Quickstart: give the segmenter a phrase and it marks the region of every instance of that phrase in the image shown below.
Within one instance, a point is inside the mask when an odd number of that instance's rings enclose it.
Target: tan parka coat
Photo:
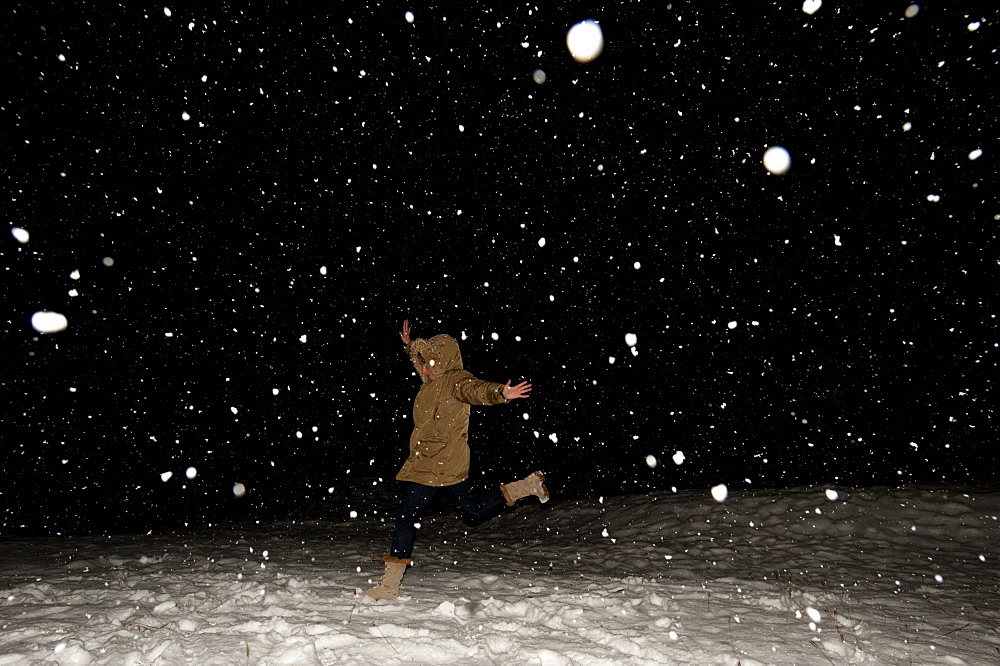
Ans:
[[[415,399],[413,411],[414,427],[409,444],[409,455],[396,478],[401,481],[414,482],[430,486],[450,486],[466,480],[469,472],[470,452],[468,440],[470,405],[484,406],[508,403],[502,394],[503,384],[478,379],[465,369],[457,341],[448,335],[437,335],[429,340],[415,339],[406,346],[406,351],[424,382]],[[426,362],[435,378],[431,379],[421,371]]]

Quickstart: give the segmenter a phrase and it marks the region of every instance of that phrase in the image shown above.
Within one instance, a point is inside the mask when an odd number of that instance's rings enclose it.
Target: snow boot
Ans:
[[[538,497],[541,503],[546,503],[549,499],[549,492],[544,483],[544,476],[540,471],[536,471],[524,479],[507,484],[501,484],[501,490],[508,506],[514,506],[519,499],[533,495]]]
[[[396,599],[399,595],[399,587],[404,573],[411,560],[393,557],[387,552],[382,558],[384,565],[383,573],[377,586],[360,593],[375,600],[390,599]]]

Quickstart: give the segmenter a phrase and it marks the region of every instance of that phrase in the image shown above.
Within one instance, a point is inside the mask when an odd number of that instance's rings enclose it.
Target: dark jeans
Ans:
[[[464,481],[452,486],[436,487],[410,482],[404,483],[402,499],[396,515],[395,528],[390,555],[408,560],[411,556],[416,536],[416,524],[423,510],[439,491],[444,492],[453,505],[458,509],[460,517],[467,525],[474,526],[480,524],[500,513],[506,505],[506,501],[499,488],[475,500],[471,495],[468,482]]]

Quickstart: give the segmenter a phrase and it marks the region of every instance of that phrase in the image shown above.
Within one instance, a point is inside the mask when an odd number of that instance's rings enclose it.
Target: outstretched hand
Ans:
[[[403,320],[402,330],[399,334],[405,346],[410,343],[410,328],[408,320]]]
[[[512,387],[510,379],[504,386],[501,392],[504,398],[509,401],[514,399],[527,397],[531,390],[531,384],[525,381],[513,386]]]

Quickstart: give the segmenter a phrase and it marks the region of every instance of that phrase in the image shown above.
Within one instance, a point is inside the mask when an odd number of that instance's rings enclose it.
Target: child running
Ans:
[[[550,497],[542,473],[536,471],[520,481],[500,485],[497,489],[478,498],[472,498],[468,482],[470,455],[468,437],[470,405],[491,406],[527,398],[532,386],[526,381],[512,386],[510,381],[503,384],[478,379],[465,369],[457,341],[449,335],[437,335],[427,340],[418,338],[411,341],[409,322],[405,320],[400,335],[406,351],[423,382],[414,402],[414,427],[409,444],[409,455],[396,478],[403,483],[402,496],[395,520],[395,529],[390,551],[383,556],[384,569],[378,585],[360,593],[376,600],[397,598],[402,577],[410,562],[416,534],[416,524],[423,510],[439,491],[444,492],[466,524],[477,525],[493,517],[522,498],[536,496],[544,504]]]

